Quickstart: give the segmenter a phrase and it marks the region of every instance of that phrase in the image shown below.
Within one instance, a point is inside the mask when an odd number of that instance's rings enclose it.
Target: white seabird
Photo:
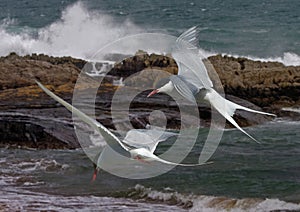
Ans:
[[[228,100],[223,97],[213,88],[213,84],[209,76],[206,68],[202,60],[201,60],[197,46],[197,34],[198,32],[197,27],[192,27],[179,36],[176,41],[176,44],[173,50],[172,55],[176,62],[178,67],[178,75],[171,76],[166,84],[159,88],[152,91],[147,97],[149,97],[157,93],[165,93],[170,95],[175,92],[186,99],[193,102],[196,100],[198,102],[207,102],[232,124],[241,131],[258,143],[260,143],[240,127],[233,118],[234,113],[238,109],[270,116],[276,116],[276,115],[251,109],[237,104]]]
[[[139,160],[143,162],[147,162],[156,161],[166,164],[176,166],[198,166],[210,163],[194,164],[184,164],[171,162],[160,158],[154,154],[155,149],[160,142],[164,141],[170,137],[176,135],[175,133],[167,132],[162,132],[154,128],[149,130],[145,129],[139,129],[141,130],[134,129],[127,132],[126,136],[122,142],[117,136],[116,136],[108,129],[100,123],[94,119],[93,119],[62,99],[45,87],[39,82],[35,80],[39,87],[46,93],[55,100],[61,104],[65,107],[71,112],[75,114],[83,121],[103,136],[109,146],[115,151],[121,155],[129,158]],[[98,158],[93,177],[93,180],[95,180],[98,171],[100,170],[102,161],[102,151]]]

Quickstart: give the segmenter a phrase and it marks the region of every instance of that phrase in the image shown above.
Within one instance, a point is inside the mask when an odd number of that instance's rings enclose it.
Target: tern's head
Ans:
[[[160,93],[164,93],[168,94],[171,93],[174,87],[171,81],[168,81],[166,84],[161,87],[157,89],[155,89],[151,92],[149,93],[147,97],[153,96],[155,94]]]

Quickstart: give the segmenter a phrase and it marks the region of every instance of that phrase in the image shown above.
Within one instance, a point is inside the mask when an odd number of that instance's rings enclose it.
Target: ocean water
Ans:
[[[87,58],[104,45],[120,37],[141,32],[160,32],[177,36],[185,30],[195,25],[201,28],[199,43],[200,47],[207,56],[218,53],[248,57],[254,59],[282,62],[287,65],[300,65],[300,56],[300,18],[299,14],[300,2],[296,0],[258,0],[246,1],[242,0],[228,1],[213,0],[209,1],[175,0],[168,0],[138,1],[132,0],[122,1],[114,0],[110,1],[98,0],[74,1],[75,0],[31,1],[23,0],[19,1],[4,0],[0,1],[0,55],[6,55],[13,51],[20,54],[43,53],[59,56],[64,56],[68,55],[81,58]]]
[[[162,211],[179,211],[183,210],[200,211],[261,211],[284,210],[300,210],[300,168],[299,161],[300,147],[299,122],[290,122],[278,120],[258,127],[253,127],[246,129],[261,140],[261,145],[250,140],[237,130],[229,130],[225,132],[220,145],[212,158],[213,164],[200,167],[178,167],[165,174],[153,178],[141,180],[124,179],[112,175],[102,170],[94,183],[90,182],[93,172],[92,164],[81,150],[36,150],[14,149],[0,149],[0,183],[1,187],[0,206],[8,210],[70,210],[81,209],[86,211],[93,210]],[[199,150],[208,130],[202,129],[195,147],[188,157],[189,162],[196,161],[199,155]],[[165,144],[158,147],[157,154],[164,152],[169,146]]]
[[[259,146],[237,130],[229,130],[225,132],[220,145],[212,159],[214,163],[206,167],[190,168],[179,167],[161,176],[145,180],[129,180],[116,177],[104,171],[100,172],[97,181],[91,184],[93,169],[91,162],[81,150],[44,150],[0,149],[0,211],[45,210],[67,211],[80,210],[89,211],[94,210],[121,211],[186,211],[251,211],[300,210],[300,167],[299,163],[300,147],[300,123],[278,120],[263,125],[245,129],[261,141]],[[226,1],[216,0],[204,1],[170,0],[136,1],[132,0],[122,1],[113,0],[109,1],[99,0],[76,1],[70,0],[35,1],[23,0],[0,0],[0,56],[4,56],[14,51],[20,54],[43,53],[56,56],[70,56],[87,59],[103,46],[121,37],[143,32],[160,32],[177,36],[191,26],[198,25],[201,29],[199,44],[201,51],[207,56],[219,53],[267,61],[278,61],[288,65],[300,65],[300,0],[278,0]],[[200,134],[197,145],[189,156],[189,160],[196,161],[199,155],[199,147],[207,132],[203,129]],[[157,148],[158,153],[163,152],[167,146]]]

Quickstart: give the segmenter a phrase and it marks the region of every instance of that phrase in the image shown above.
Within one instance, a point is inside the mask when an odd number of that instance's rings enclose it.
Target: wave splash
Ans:
[[[5,56],[12,52],[22,55],[34,53],[42,53],[54,56],[70,56],[78,58],[87,59],[99,49],[108,43],[126,35],[142,32],[141,29],[128,20],[126,20],[122,23],[116,22],[112,16],[102,14],[96,11],[89,11],[82,2],[77,2],[64,10],[59,20],[46,27],[37,30],[37,32],[33,29],[26,29],[18,33],[7,30],[15,24],[15,21],[7,19],[0,24],[0,55]]]
[[[272,57],[261,58],[253,56],[243,56],[237,55],[223,54],[221,55],[226,55],[236,57],[244,57],[255,61],[270,62],[279,62],[285,65],[286,66],[300,66],[300,55],[297,54],[292,52],[284,52],[282,56]]]
[[[300,204],[286,202],[278,199],[271,199],[249,198],[238,199],[225,197],[219,197],[203,195],[196,195],[192,194],[188,195],[181,194],[169,188],[165,189],[165,191],[156,191],[138,184],[132,190],[128,195],[128,197],[136,199],[142,199],[146,201],[155,202],[159,202],[179,206],[183,208],[189,209],[189,211],[208,211],[212,212],[227,211],[247,211],[252,212],[260,211],[295,210],[300,210]]]

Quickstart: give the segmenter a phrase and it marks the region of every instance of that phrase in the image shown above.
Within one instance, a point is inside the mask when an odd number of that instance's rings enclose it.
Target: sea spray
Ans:
[[[250,55],[245,56],[243,55],[239,55],[233,54],[233,55],[225,53],[221,54],[224,56],[224,55],[236,57],[236,58],[241,57],[247,58],[251,60],[257,61],[268,62],[278,62],[282,63],[287,66],[299,66],[300,64],[300,55],[296,54],[292,52],[284,52],[282,56],[272,57],[267,57],[265,58],[252,56]],[[205,55],[211,56],[211,54],[206,53]]]
[[[21,33],[8,30],[15,23],[13,20],[5,19],[0,26],[0,55],[5,56],[11,52],[15,52],[21,55],[36,53],[42,53],[54,56],[70,56],[78,58],[88,59],[98,50],[108,43],[124,36],[138,33],[143,31],[129,20],[125,19],[122,23],[116,22],[112,16],[102,14],[96,11],[89,11],[82,2],[78,2],[66,8],[62,13],[61,18],[48,26],[38,29],[37,33],[33,33],[37,29],[29,29],[21,32]]]
[[[300,204],[287,202],[277,199],[246,198],[239,199],[227,197],[189,194],[183,194],[176,191],[169,191],[170,189],[166,189],[163,191],[158,191],[151,188],[144,187],[143,185],[138,184],[128,193],[127,197],[135,199],[141,199],[146,201],[159,203],[163,203],[171,205],[175,205],[193,211],[209,211],[213,212],[222,211],[254,211],[252,212],[259,211],[288,210],[300,210]]]

